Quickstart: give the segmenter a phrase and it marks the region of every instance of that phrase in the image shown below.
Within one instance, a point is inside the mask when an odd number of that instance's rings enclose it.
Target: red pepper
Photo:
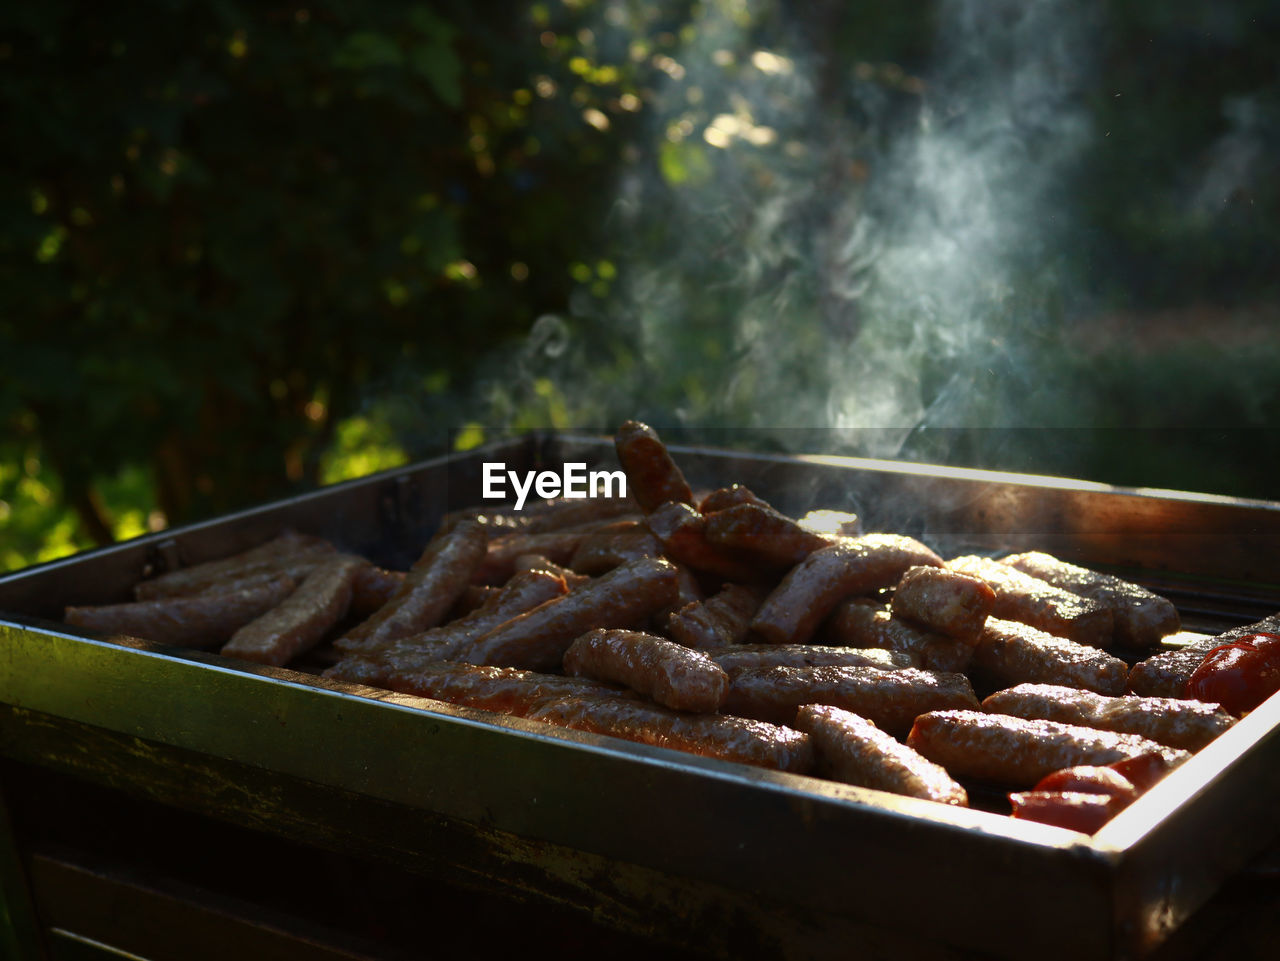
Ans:
[[[1124,777],[1142,794],[1165,776],[1171,769],[1169,760],[1155,752],[1143,754],[1113,762],[1106,766]]]
[[[1111,767],[1091,766],[1077,766],[1056,771],[1042,778],[1034,787],[1035,792],[1070,792],[1102,795],[1110,797],[1126,805],[1137,798],[1139,791],[1125,776]]]
[[[1125,806],[1125,802],[1104,794],[1036,790],[1029,792],[1009,794],[1009,799],[1012,806],[1012,817],[1046,823],[1092,835]]]
[[[1254,709],[1280,688],[1280,635],[1269,633],[1254,633],[1212,649],[1192,676],[1186,687],[1186,696],[1199,700],[1218,703],[1233,714],[1240,716]]]

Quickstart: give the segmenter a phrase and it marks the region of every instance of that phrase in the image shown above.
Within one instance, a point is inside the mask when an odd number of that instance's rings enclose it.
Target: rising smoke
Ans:
[[[833,63],[812,47],[812,31],[782,28],[765,45],[735,26],[727,5],[709,4],[652,110],[657,164],[637,164],[622,174],[609,234],[620,253],[621,283],[604,303],[581,291],[567,316],[541,318],[514,363],[503,357],[484,397],[489,423],[500,423],[551,383],[573,425],[605,426],[628,415],[697,429],[741,428],[757,442],[884,456],[916,453],[946,457],[954,429],[1030,426],[1052,416],[1052,362],[1042,350],[1062,319],[1065,276],[1054,249],[1066,216],[1055,192],[1065,169],[1094,134],[1080,102],[1093,25],[1079,3],[944,1],[940,7],[935,57],[918,78],[891,64]]]

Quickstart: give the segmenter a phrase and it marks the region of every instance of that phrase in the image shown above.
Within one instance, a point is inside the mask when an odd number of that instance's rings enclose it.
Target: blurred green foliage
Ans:
[[[487,3],[330,0],[294,5],[202,0],[96,3],[10,4],[0,28],[0,569],[227,510],[529,427],[609,428],[629,415],[698,428],[751,427],[743,443],[794,445],[775,429],[876,422],[865,396],[881,393],[902,454],[1271,497],[1278,455],[1256,438],[1280,417],[1279,358],[1265,308],[1243,340],[1206,353],[1198,336],[1151,337],[1150,307],[1276,304],[1280,231],[1279,12],[1264,0],[1172,6],[1155,1],[1031,5],[1086,29],[1087,42],[1037,74],[1033,55],[1009,40],[1032,9],[1017,3],[844,4],[838,0],[497,0]],[[990,429],[1033,423],[1087,431],[1087,444],[1012,442]],[[1100,349],[1088,319],[1122,307],[1138,318],[1138,334]],[[914,252],[924,230],[951,243],[890,282],[885,250]],[[971,73],[1005,70],[980,91],[1008,111],[987,127],[972,125]],[[915,141],[956,150],[909,188]],[[930,443],[944,412],[976,431],[959,445]],[[1088,133],[1048,166],[1064,118]],[[1170,429],[1157,457],[1123,431]],[[960,41],[978,45],[960,71],[937,70]],[[978,197],[987,207],[959,207],[972,237],[946,221],[946,205]],[[1021,229],[990,245],[981,232],[1007,215]],[[1224,423],[1254,434],[1218,433],[1204,458],[1205,431]],[[1048,107],[1034,97],[1037,82],[1064,90]],[[857,435],[804,441],[857,448]]]

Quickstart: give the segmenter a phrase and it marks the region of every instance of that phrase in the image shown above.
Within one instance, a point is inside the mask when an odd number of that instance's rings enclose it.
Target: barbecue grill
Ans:
[[[556,469],[566,461],[616,467],[607,439],[536,435],[390,472],[0,577],[0,770],[4,824],[0,881],[15,946],[34,957],[195,957],[398,958],[453,949],[483,956],[541,947],[567,955],[730,957],[1183,958],[1224,936],[1264,937],[1252,913],[1278,900],[1268,849],[1280,832],[1280,697],[1273,697],[1090,838],[1035,823],[658,749],[322,678],[316,658],[282,670],[133,639],[93,637],[58,622],[65,605],[121,602],[142,576],[242,551],[287,528],[324,536],[387,567],[408,567],[446,511],[481,503],[481,464],[501,459],[512,470]],[[671,447],[694,486],[741,482],[793,514],[817,506],[856,510],[869,528],[911,533],[946,553],[1037,549],[1133,579],[1172,599],[1188,629],[1215,632],[1280,611],[1280,504],[981,471],[848,458],[783,456]]]

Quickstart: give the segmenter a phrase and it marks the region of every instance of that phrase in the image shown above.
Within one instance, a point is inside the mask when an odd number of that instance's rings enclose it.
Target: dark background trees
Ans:
[[[12,4],[0,29],[0,568],[192,519],[525,426],[603,428],[634,414],[730,443],[892,454],[1254,496],[1277,497],[1277,247],[1280,240],[1280,20],[1273,4],[1054,3],[792,4],[771,0],[255,4],[150,0],[139,4]]]

